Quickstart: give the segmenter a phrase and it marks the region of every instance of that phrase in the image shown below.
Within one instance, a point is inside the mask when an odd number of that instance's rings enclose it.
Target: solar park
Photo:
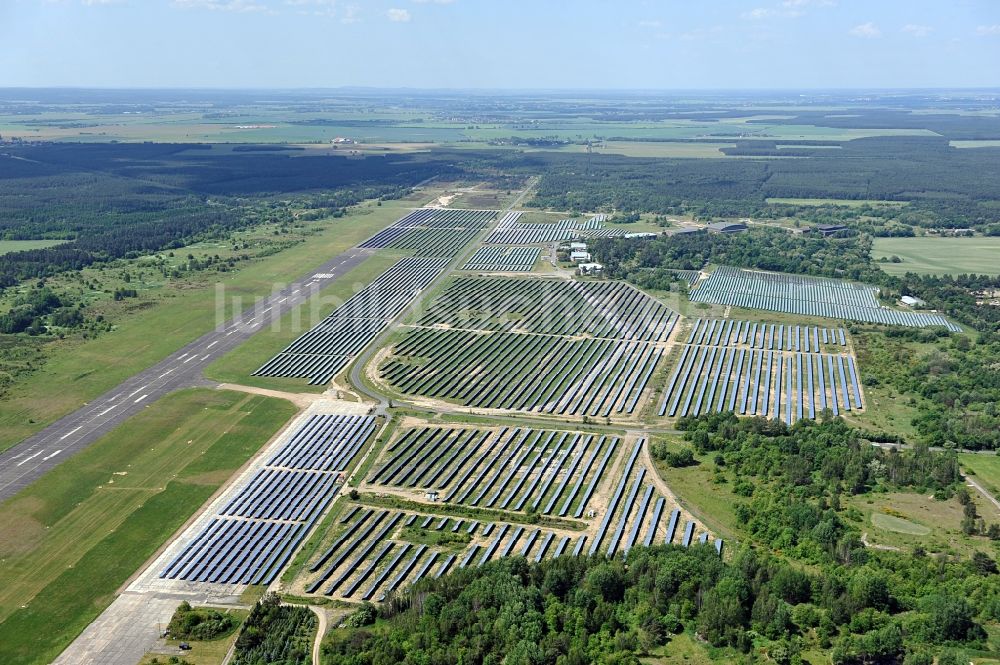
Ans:
[[[400,314],[406,309],[421,290],[431,283],[447,265],[447,258],[403,258],[387,270],[364,289],[354,295],[324,319],[259,368],[254,374],[264,376],[309,378],[312,384],[326,384]]]
[[[310,541],[288,590],[349,601],[383,600],[421,579],[505,557],[616,556],[638,545],[707,543],[721,553],[724,544],[681,507],[648,462],[642,432],[573,430],[569,418],[601,417],[634,428],[672,418],[722,411],[794,421],[862,410],[864,396],[849,336],[843,327],[764,322],[727,318],[686,320],[648,294],[620,281],[582,281],[561,276],[484,273],[530,273],[541,249],[527,245],[610,233],[600,217],[523,224],[515,211],[497,220],[495,211],[420,208],[364,242],[365,247],[410,250],[414,255],[400,260],[257,370],[258,375],[304,377],[316,384],[327,383],[404,312],[449,267],[461,271],[448,279],[423,311],[409,315],[390,347],[372,361],[369,376],[382,391],[441,414],[452,408],[548,417],[532,424],[430,422],[413,415],[400,416],[353,480],[360,495],[340,497],[344,476],[377,433],[374,416],[311,413],[272,452],[228,490],[186,540],[170,550],[157,574],[166,584],[271,584],[307,537]],[[690,299],[845,320],[884,319],[898,325],[937,325],[932,315],[882,309],[872,288],[846,282],[719,268],[704,280],[698,271],[677,271],[693,288]],[[487,240],[451,265],[475,236],[488,233]]]
[[[577,238],[598,237],[607,237],[621,235],[620,231],[604,228],[603,223],[607,218],[603,215],[598,215],[586,220],[564,219],[553,222],[520,222],[521,212],[512,212],[503,216],[485,241],[486,244],[519,245],[536,244],[572,240]]]
[[[420,208],[408,214],[389,227],[370,238],[359,246],[365,248],[387,248],[415,250],[415,256],[448,257],[454,256],[478,235],[497,214],[496,210],[466,210],[427,208]]]
[[[380,378],[399,392],[449,400],[469,406],[575,416],[634,414],[663,353],[663,346],[678,319],[675,313],[655,300],[622,283],[532,279],[460,277],[454,280],[394,347],[391,356],[379,369]]]
[[[485,246],[478,249],[461,270],[469,271],[516,272],[529,272],[537,261],[541,251],[539,247],[513,247]]]
[[[300,543],[335,496],[339,488],[339,477],[374,431],[376,424],[375,417],[314,414],[306,419],[246,482],[229,490],[227,499],[201,530],[170,562],[159,574],[161,579],[232,584],[270,584],[288,561]]]
[[[870,286],[841,280],[748,270],[721,265],[707,277],[696,284],[690,292],[690,300],[694,301],[810,316],[815,316],[870,323],[916,327],[943,326],[954,333],[962,329],[939,314],[895,310],[881,306],[877,299],[877,288]]]
[[[835,415],[863,408],[861,387],[853,356],[846,352],[847,340],[843,328],[834,329],[732,320],[699,320],[695,321],[686,342],[677,349],[679,354],[658,409],[658,416],[692,416],[712,412],[731,411],[741,415],[754,415],[780,419],[789,424],[804,418],[816,419],[827,408]]]
[[[429,491],[441,492],[443,505],[491,506],[511,511],[512,521],[441,516],[434,503],[426,503],[421,510],[397,510],[355,503],[346,506],[296,582],[305,593],[324,595],[346,600],[384,600],[394,592],[427,577],[438,577],[451,570],[481,566],[493,559],[520,555],[536,562],[548,557],[623,553],[635,546],[668,543],[686,546],[707,542],[721,554],[723,544],[659,492],[639,458],[645,441],[577,432],[538,430],[527,428],[475,428],[422,426],[403,428],[374,465],[361,488],[415,498]],[[516,520],[516,514],[529,510],[587,520],[575,528],[533,526]],[[448,535],[433,545],[427,535]]]

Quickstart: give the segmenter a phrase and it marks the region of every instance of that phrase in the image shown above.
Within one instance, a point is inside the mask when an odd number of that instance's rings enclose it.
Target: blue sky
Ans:
[[[0,0],[0,86],[167,87],[330,87],[674,89],[936,87],[1000,87],[1000,0],[663,0],[657,1],[547,0]]]

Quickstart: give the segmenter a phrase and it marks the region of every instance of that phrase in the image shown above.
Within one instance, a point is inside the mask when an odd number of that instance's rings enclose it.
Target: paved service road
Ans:
[[[66,459],[78,452],[159,398],[178,389],[200,385],[211,385],[202,377],[202,371],[207,365],[318,292],[332,281],[342,276],[369,257],[374,251],[355,247],[337,256],[318,268],[309,276],[278,291],[244,311],[240,315],[180,349],[152,367],[135,375],[96,399],[0,454],[0,501],[6,500]]]

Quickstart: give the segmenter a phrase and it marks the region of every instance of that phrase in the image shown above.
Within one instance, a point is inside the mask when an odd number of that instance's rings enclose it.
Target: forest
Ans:
[[[210,146],[143,144],[51,144],[11,147],[9,155],[0,155],[0,239],[57,238],[68,242],[53,247],[0,255],[0,288],[103,261],[178,247],[201,238],[217,237],[260,221],[253,211],[253,203],[284,194],[322,192],[318,205],[332,214],[364,199],[397,197],[422,180],[451,171],[450,165],[431,158],[402,156],[349,160],[343,157],[296,157],[268,152],[213,153]]]
[[[968,662],[968,653],[984,646],[983,622],[1000,617],[1000,580],[994,560],[982,552],[966,557],[868,550],[860,542],[856,515],[841,504],[841,498],[891,488],[934,493],[946,501],[956,492],[957,468],[953,455],[926,450],[888,452],[873,448],[837,418],[820,423],[802,421],[791,429],[778,422],[720,414],[681,422],[688,445],[715,455],[715,465],[741,485],[737,493],[747,497],[738,508],[747,522],[751,541],[721,560],[709,546],[634,548],[624,558],[562,557],[530,565],[522,558],[504,559],[421,582],[377,609],[363,606],[348,623],[359,628],[333,630],[322,645],[327,665],[411,663],[452,664],[471,662],[521,664],[639,663],[641,656],[661,654],[664,646],[685,633],[708,642],[716,659],[748,663],[762,656],[781,664],[799,663],[805,649],[826,649],[837,665],[873,663],[943,664]]]
[[[804,149],[804,159],[700,159],[632,158],[610,155],[580,155],[539,152],[499,157],[511,169],[529,169],[543,174],[533,205],[564,210],[610,210],[678,214],[691,213],[702,218],[727,217],[777,217],[787,210],[780,204],[769,204],[767,198],[823,198],[909,202],[906,223],[931,228],[975,227],[997,223],[995,182],[1000,181],[1000,149],[984,148],[972,150],[949,147],[948,139],[935,137],[881,137],[841,142],[838,149]],[[733,153],[770,156],[770,149],[755,142],[741,145]],[[898,211],[880,209],[879,214],[899,215]]]

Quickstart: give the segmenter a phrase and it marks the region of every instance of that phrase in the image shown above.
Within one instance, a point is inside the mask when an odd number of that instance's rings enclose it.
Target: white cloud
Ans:
[[[391,8],[386,11],[386,15],[389,20],[393,22],[409,22],[411,19],[411,15],[409,11],[405,9],[395,8]]]
[[[824,7],[832,7],[837,5],[836,0],[783,0],[782,5],[787,8],[802,8],[807,6]]]
[[[881,31],[873,22],[867,22],[853,27],[849,32],[854,36],[864,38],[876,38],[881,36]]]
[[[933,27],[917,24],[907,24],[902,27],[901,30],[903,32],[919,38],[927,36],[933,31]]]
[[[268,11],[268,7],[256,0],[172,0],[172,6],[179,9],[202,9],[237,12],[257,12]]]
[[[340,22],[346,24],[353,24],[361,21],[360,15],[361,11],[359,6],[354,4],[344,6],[344,12],[340,19]]]
[[[774,11],[770,9],[761,7],[757,7],[740,15],[745,19],[754,20],[758,20],[766,18],[774,14]]]
[[[976,28],[976,34],[982,36],[995,36],[1000,35],[1000,24],[996,24],[992,25],[981,25]]]

